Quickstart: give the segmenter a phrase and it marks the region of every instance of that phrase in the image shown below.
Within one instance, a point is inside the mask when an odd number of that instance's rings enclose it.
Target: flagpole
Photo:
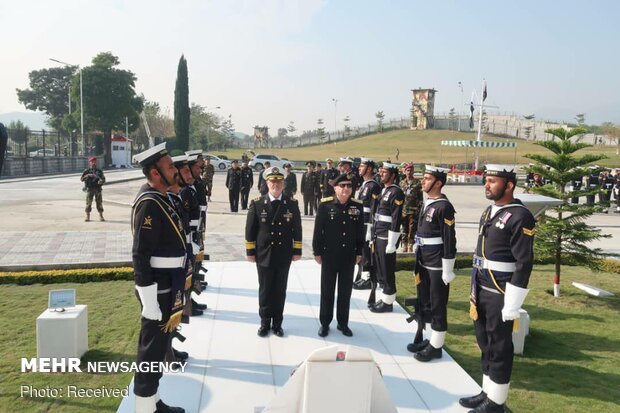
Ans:
[[[479,96],[480,101],[479,110],[480,110],[478,124],[478,129],[477,138],[475,163],[474,167],[477,172],[479,165],[479,151],[481,136],[482,117],[482,113],[484,108],[484,97],[483,99],[484,92],[485,80],[483,79],[482,91],[480,97]]]

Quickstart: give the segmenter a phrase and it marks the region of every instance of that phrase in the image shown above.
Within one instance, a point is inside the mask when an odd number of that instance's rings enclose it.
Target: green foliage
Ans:
[[[384,112],[382,111],[378,111],[375,115],[375,116],[377,119],[378,128],[378,132],[382,132],[383,130],[383,124],[385,116]]]
[[[60,130],[63,128],[63,119],[69,112],[69,88],[74,77],[76,76],[77,70],[77,66],[61,66],[31,71],[28,76],[30,89],[17,89],[18,101],[24,105],[26,109],[45,112],[50,117],[48,123],[53,129]],[[72,98],[73,104],[72,109],[77,107],[77,101]]]
[[[95,151],[95,155],[100,155],[104,153],[104,137],[101,135],[96,135],[94,141]]]
[[[19,120],[15,121],[11,121],[7,128],[11,130],[10,137],[14,142],[18,144],[22,144],[26,142],[27,138],[30,133],[30,129],[24,125],[22,121]]]
[[[174,120],[175,132],[180,149],[189,150],[190,120],[189,91],[187,62],[183,54],[179,61],[174,96]]]
[[[552,209],[553,213],[545,215],[538,223],[535,241],[535,256],[542,260],[553,260],[559,281],[562,264],[582,265],[597,269],[602,258],[611,255],[605,253],[599,248],[591,248],[587,245],[592,241],[610,236],[601,234],[601,230],[586,224],[585,220],[601,207],[570,204],[569,199],[574,196],[582,197],[600,191],[587,189],[573,192],[566,192],[565,187],[573,180],[582,178],[590,173],[586,166],[606,157],[602,154],[587,154],[579,157],[573,154],[592,145],[573,141],[570,139],[586,132],[586,128],[576,128],[569,130],[558,128],[545,131],[554,136],[554,140],[538,142],[535,144],[549,150],[552,155],[526,154],[525,157],[538,162],[528,170],[553,180],[553,184],[533,188],[534,192],[561,200],[563,203]]]
[[[79,283],[96,282],[118,280],[133,280],[134,274],[132,267],[118,267],[114,268],[102,268],[80,269],[58,270],[25,271],[19,272],[0,272],[0,284],[16,284],[20,285],[64,283],[66,282]]]

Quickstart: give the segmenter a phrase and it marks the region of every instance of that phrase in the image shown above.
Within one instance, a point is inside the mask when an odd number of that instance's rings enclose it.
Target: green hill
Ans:
[[[473,162],[475,155],[474,148],[454,147],[441,147],[441,140],[475,140],[475,134],[442,130],[398,130],[326,144],[294,148],[278,149],[256,149],[255,153],[265,153],[274,154],[292,160],[323,160],[327,157],[337,158],[344,155],[369,157],[378,160],[385,160],[389,158],[396,163],[396,150],[399,150],[398,162],[409,161],[417,163],[443,163],[447,164]],[[522,156],[527,153],[548,153],[547,150],[524,140],[493,137],[486,137],[481,140],[498,141],[510,141],[517,142],[517,148],[480,148],[480,162],[511,163],[526,163],[530,162]],[[579,154],[592,153],[604,153],[610,158],[598,164],[614,167],[620,166],[620,156],[616,155],[616,147],[609,146],[583,149]],[[226,156],[230,158],[240,158],[243,151],[239,149],[233,149],[226,152]]]

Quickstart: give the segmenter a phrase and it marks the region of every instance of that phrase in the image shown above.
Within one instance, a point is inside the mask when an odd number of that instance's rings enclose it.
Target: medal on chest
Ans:
[[[428,222],[431,222],[433,218],[435,212],[435,208],[433,207],[432,207],[426,212],[425,216],[425,220]]]
[[[267,220],[267,218],[268,214],[266,210],[264,210],[260,213],[261,221],[261,222],[265,223]]]
[[[506,224],[511,217],[512,215],[513,214],[509,212],[505,212],[499,219],[496,224],[495,226],[501,230],[503,230]]]
[[[353,216],[359,216],[360,210],[354,207],[349,207],[348,211],[348,215]]]
[[[290,222],[291,219],[293,215],[290,211],[286,210],[288,211],[282,216],[287,220],[285,221]]]

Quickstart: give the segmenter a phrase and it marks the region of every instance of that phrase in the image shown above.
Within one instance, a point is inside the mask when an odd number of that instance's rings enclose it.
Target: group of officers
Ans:
[[[396,294],[396,252],[402,242],[416,251],[415,278],[421,323],[430,324],[429,340],[411,342],[407,347],[421,363],[441,358],[448,326],[447,311],[449,284],[455,279],[454,266],[456,251],[455,208],[442,191],[448,174],[446,169],[426,166],[421,182],[413,177],[413,166],[406,167],[400,177],[399,165],[385,162],[378,167],[373,160],[364,157],[355,171],[352,158],[340,158],[339,171],[325,176],[316,214],[312,243],[314,259],[321,266],[320,337],[329,335],[335,300],[337,328],[345,337],[354,335],[348,324],[352,288],[370,289],[368,308],[375,313],[392,312]],[[135,156],[148,180],[140,190],[132,207],[133,254],[136,294],[143,308],[137,361],[162,361],[189,357],[172,349],[171,341],[180,323],[197,314],[186,310],[192,303],[190,292],[202,289],[200,278],[204,256],[204,234],[209,186],[201,177],[205,165],[200,151],[191,151],[180,157],[171,158],[163,143]],[[499,165],[488,165],[485,175],[485,197],[495,202],[485,210],[479,223],[479,234],[473,265],[470,311],[482,356],[483,390],[480,394],[461,399],[459,403],[475,412],[503,412],[509,386],[513,358],[512,335],[513,323],[525,298],[533,261],[534,216],[514,195],[516,184],[515,170]],[[279,337],[284,336],[283,318],[289,269],[292,261],[300,260],[302,252],[301,212],[297,200],[285,190],[290,168],[267,167],[259,178],[266,191],[249,202],[245,231],[246,257],[257,267],[260,326],[256,334],[265,338],[270,332]],[[167,406],[158,396],[159,373],[135,373],[136,412],[184,412],[182,408]],[[361,278],[354,283],[355,266],[361,265]],[[411,204],[410,213],[402,213],[407,199]]]
[[[613,169],[594,165],[589,167],[591,172],[585,176],[571,181],[568,186],[567,190],[575,195],[571,198],[571,204],[580,204],[580,197],[585,197],[586,205],[593,206],[597,205],[602,208],[601,212],[608,213],[610,208],[615,207],[613,213],[620,213],[620,168]],[[539,187],[552,183],[552,180],[538,173],[529,172],[526,177],[525,187],[528,192],[535,187]],[[598,193],[598,200],[595,198]]]

